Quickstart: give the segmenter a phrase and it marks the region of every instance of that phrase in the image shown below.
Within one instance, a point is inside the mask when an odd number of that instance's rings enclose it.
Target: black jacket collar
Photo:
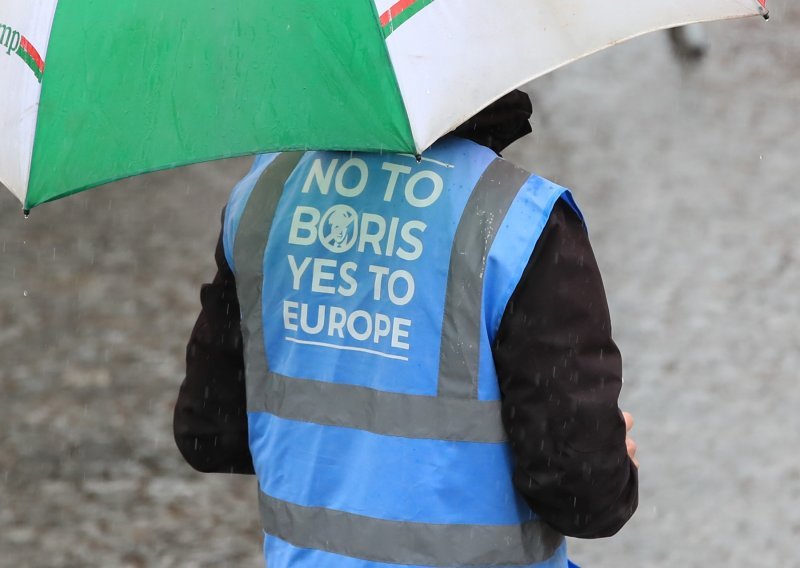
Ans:
[[[532,114],[532,103],[527,93],[519,90],[514,90],[488,106],[454,130],[452,134],[459,137],[465,138],[492,149],[498,154],[513,142],[532,132],[529,120]]]

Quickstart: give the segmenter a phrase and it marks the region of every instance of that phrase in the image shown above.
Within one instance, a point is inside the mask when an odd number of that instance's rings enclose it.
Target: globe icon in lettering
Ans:
[[[320,222],[319,240],[329,250],[333,252],[344,252],[350,249],[356,241],[357,235],[357,214],[354,209],[346,205],[335,205],[327,210]]]

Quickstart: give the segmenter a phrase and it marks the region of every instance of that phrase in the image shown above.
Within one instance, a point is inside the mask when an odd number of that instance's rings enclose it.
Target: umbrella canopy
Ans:
[[[197,162],[268,151],[303,149],[420,152],[501,95],[547,72],[615,43],[650,31],[688,23],[766,13],[765,0],[645,0],[624,3],[608,0],[375,0],[240,0],[223,4],[213,0],[139,0],[130,3],[107,0],[2,0],[0,7],[0,180],[21,200],[26,208],[123,177]]]

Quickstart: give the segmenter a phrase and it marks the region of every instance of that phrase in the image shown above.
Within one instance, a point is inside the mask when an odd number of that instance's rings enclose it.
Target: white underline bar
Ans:
[[[346,346],[331,344],[322,342],[303,340],[290,337],[284,337],[285,340],[296,343],[331,348],[341,350],[348,350],[368,353],[391,359],[395,359],[404,361],[408,361],[408,357],[389,354],[378,351],[365,348]]]

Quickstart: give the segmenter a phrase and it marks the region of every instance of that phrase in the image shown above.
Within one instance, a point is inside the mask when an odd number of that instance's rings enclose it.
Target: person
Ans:
[[[639,503],[635,444],[627,435],[633,419],[620,411],[621,357],[612,339],[606,296],[581,214],[569,191],[520,169],[498,156],[504,147],[530,131],[531,104],[527,95],[517,90],[495,102],[421,155],[333,152],[263,154],[234,189],[223,214],[223,226],[216,252],[217,276],[201,290],[202,309],[186,350],[187,371],[174,411],[175,442],[188,463],[198,471],[256,474],[266,562],[270,568],[432,566],[568,566],[565,537],[594,538],[613,535],[628,521]]]
[[[689,25],[670,28],[667,31],[671,47],[674,55],[680,60],[692,63],[697,63],[705,57],[709,48],[709,42],[704,27],[700,24]]]

